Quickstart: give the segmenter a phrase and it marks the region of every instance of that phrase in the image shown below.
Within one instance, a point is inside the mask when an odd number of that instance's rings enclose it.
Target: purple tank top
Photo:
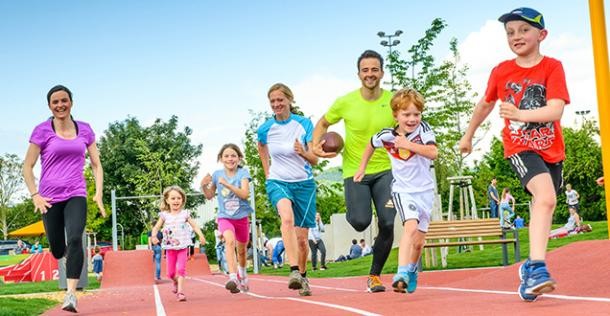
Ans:
[[[40,146],[41,172],[39,184],[39,194],[44,197],[48,197],[52,198],[51,204],[64,201],[76,196],[87,197],[86,184],[84,176],[85,154],[88,146],[95,142],[95,135],[89,124],[79,121],[74,121],[77,125],[78,134],[76,138],[68,140],[57,136],[52,126],[52,120],[47,120],[35,127],[30,138],[30,143]]]

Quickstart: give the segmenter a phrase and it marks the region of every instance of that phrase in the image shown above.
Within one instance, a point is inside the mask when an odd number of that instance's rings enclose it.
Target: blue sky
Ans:
[[[443,32],[433,51],[439,60],[447,56],[449,39],[454,36],[459,40],[462,60],[471,66],[469,77],[476,91],[481,92],[492,67],[503,59],[511,58],[498,17],[516,7],[531,6],[543,12],[550,35],[542,46],[542,53],[558,58],[564,62],[573,105],[564,115],[563,124],[575,124],[574,110],[591,109],[593,119],[597,113],[587,1],[351,1],[279,1],[0,1],[0,92],[4,117],[0,132],[0,154],[9,153],[24,155],[32,127],[50,116],[45,99],[47,90],[55,84],[64,84],[74,92],[73,116],[91,123],[99,138],[110,123],[134,116],[147,126],[157,118],[166,120],[173,114],[178,116],[181,124],[193,128],[193,141],[204,145],[201,173],[216,170],[215,156],[221,145],[228,142],[241,143],[245,126],[249,119],[248,110],[265,111],[269,109],[266,97],[268,87],[277,82],[284,82],[293,88],[298,105],[316,122],[335,98],[359,86],[356,74],[356,59],[364,49],[374,49],[386,56],[387,50],[379,45],[378,31],[392,33],[398,29],[403,31],[398,49],[403,52],[422,35],[435,17],[443,18],[449,25]],[[499,128],[489,134],[499,135]]]

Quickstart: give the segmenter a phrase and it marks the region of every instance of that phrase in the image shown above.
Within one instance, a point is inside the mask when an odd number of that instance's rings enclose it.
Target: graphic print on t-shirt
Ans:
[[[398,148],[395,147],[395,143],[392,141],[382,140],[383,146],[390,155],[395,158],[401,160],[406,161],[413,157],[416,154],[406,149]],[[423,143],[419,134],[409,141],[419,144],[423,144]]]
[[[511,120],[509,124],[511,141],[534,149],[541,150],[547,149],[553,144],[555,137],[553,122],[519,122]],[[528,79],[524,79],[521,83],[510,81],[507,82],[505,88],[507,92],[506,102],[514,104],[518,104],[519,110],[532,110],[546,106],[546,88],[543,84],[534,83]]]

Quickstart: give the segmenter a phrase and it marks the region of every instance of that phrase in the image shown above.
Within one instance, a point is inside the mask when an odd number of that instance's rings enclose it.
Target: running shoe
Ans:
[[[377,275],[371,275],[368,277],[367,284],[367,291],[373,293],[379,292],[383,292],[385,291],[385,287],[382,283],[379,276]]]
[[[231,292],[233,294],[239,293],[240,291],[238,287],[238,281],[233,279],[230,279],[226,282],[225,287],[225,288]]]
[[[401,293],[405,293],[406,291],[408,280],[408,275],[405,273],[398,273],[394,275],[392,285],[394,292]]]
[[[413,272],[407,272],[408,279],[407,286],[407,291],[408,293],[412,293],[416,290],[418,277],[418,274],[417,270]]]
[[[301,287],[299,290],[299,295],[302,296],[310,296],[312,295],[310,287],[308,281],[308,279],[304,277],[302,277],[301,280]]]
[[[70,312],[77,313],[77,300],[76,295],[72,292],[66,292],[62,306],[62,310],[68,311]]]
[[[291,289],[296,290],[301,289],[302,285],[302,277],[298,270],[292,270],[289,275],[288,288]]]

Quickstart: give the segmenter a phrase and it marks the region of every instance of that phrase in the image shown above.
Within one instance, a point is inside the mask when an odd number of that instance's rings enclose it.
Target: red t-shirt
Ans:
[[[546,106],[549,99],[563,99],[567,105],[570,101],[565,79],[565,74],[561,62],[555,59],[545,56],[538,64],[530,68],[525,68],[518,66],[515,60],[508,60],[501,63],[492,70],[485,94],[485,101],[491,103],[499,100],[517,105],[520,110],[530,110]],[[527,123],[512,121],[505,119],[505,126],[502,133],[505,158],[517,153],[525,151],[533,151],[539,154],[546,162],[553,163],[563,161],[565,157],[565,147],[561,129],[560,121],[546,122],[531,122]]]

